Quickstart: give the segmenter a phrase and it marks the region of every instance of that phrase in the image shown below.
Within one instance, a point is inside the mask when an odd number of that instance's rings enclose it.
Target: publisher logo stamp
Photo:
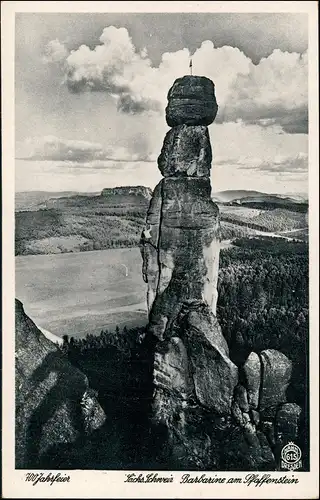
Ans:
[[[297,445],[292,442],[290,442],[282,448],[281,455],[281,467],[288,470],[296,470],[302,467],[301,455],[301,449]]]

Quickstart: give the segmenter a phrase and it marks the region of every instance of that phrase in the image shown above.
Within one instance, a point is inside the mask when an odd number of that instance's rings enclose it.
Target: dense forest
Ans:
[[[242,238],[234,241],[234,246],[221,252],[218,288],[219,295],[217,313],[224,335],[229,345],[231,357],[236,364],[241,364],[252,350],[257,352],[269,348],[278,349],[291,358],[294,364],[294,390],[296,398],[302,404],[304,397],[308,340],[308,245],[303,242],[264,237],[257,239]],[[115,353],[119,363],[119,359],[129,361],[135,356],[141,358],[144,342],[144,328],[126,329],[120,331],[118,327],[115,332],[102,331],[99,336],[88,335],[86,338],[65,340],[64,347],[69,353],[74,363],[79,363],[82,369],[91,373],[100,373],[99,379],[105,370],[107,360],[113,359]],[[126,379],[126,375],[120,372],[118,377]]]
[[[230,347],[230,354],[237,364],[243,362],[252,349],[257,352],[269,348],[278,349],[292,359],[294,366],[293,380],[295,392],[301,403],[304,398],[304,392],[306,372],[306,361],[308,342],[308,244],[301,242],[266,237],[257,239],[248,239],[244,238],[234,241],[235,247],[221,252],[221,258],[218,290],[219,294],[217,314],[224,334]]]
[[[64,342],[61,348],[65,355],[73,365],[79,368],[87,375],[91,388],[96,392],[99,402],[104,410],[107,418],[105,425],[85,442],[80,443],[81,452],[76,453],[77,465],[83,456],[83,464],[78,465],[82,468],[104,469],[107,467],[113,469],[152,469],[153,443],[150,443],[149,426],[149,414],[153,388],[152,383],[153,353],[152,341],[144,336],[144,327],[129,329],[125,327],[121,332],[118,327],[114,332],[104,331],[98,336],[89,335],[83,339],[77,339],[64,337]],[[64,462],[64,468],[68,468],[68,462],[70,458]],[[72,456],[70,464],[72,469]]]
[[[307,416],[308,356],[308,245],[303,242],[264,237],[257,239],[240,238],[234,241],[234,246],[221,252],[218,288],[219,294],[217,315],[230,349],[230,356],[237,365],[241,365],[252,350],[257,352],[269,348],[278,349],[293,361],[292,382],[287,393],[288,401],[297,401]],[[146,448],[147,444],[154,447],[148,438],[148,415],[152,394],[153,339],[148,336],[145,328],[124,328],[121,332],[118,327],[112,332],[104,330],[97,336],[89,334],[86,338],[78,339],[65,337],[62,349],[65,355],[88,376],[91,387],[97,391],[99,400],[107,415],[108,435],[97,439],[107,439],[107,449],[112,449],[109,460],[118,460],[114,467],[134,468],[147,466],[152,469],[152,450]],[[95,467],[105,464],[105,449],[101,456],[98,446],[93,458]]]

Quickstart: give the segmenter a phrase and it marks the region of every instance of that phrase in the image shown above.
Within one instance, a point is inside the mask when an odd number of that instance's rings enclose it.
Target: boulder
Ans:
[[[193,126],[181,125],[169,130],[165,137],[161,153],[158,159],[158,167],[164,177],[209,177],[210,173],[212,157],[212,153],[208,129],[206,126]]]
[[[210,125],[214,120],[218,111],[218,107],[215,96],[215,88],[213,82],[208,78],[200,76],[194,76],[188,75],[176,80],[168,93],[168,104],[166,110],[166,121],[169,126],[173,127],[184,124],[189,125]]]
[[[294,403],[288,403],[281,405],[276,415],[275,426],[275,434],[277,443],[282,447],[290,441],[297,442],[299,435],[299,426],[301,415],[301,410],[300,406]]]
[[[16,443],[16,468],[40,468],[46,465],[50,467],[53,450],[59,457],[59,448],[64,449],[72,443],[102,426],[105,421],[105,415],[97,400],[95,393],[90,390],[86,375],[70,364],[57,346],[48,340],[25,313],[21,302],[16,299],[15,318],[15,339],[16,359],[15,363],[16,403],[15,437]]]
[[[155,354],[153,378],[154,378],[154,386],[174,392],[180,397],[185,398],[193,392],[193,381],[191,375],[187,350],[182,340],[178,337],[172,337],[169,341],[163,342],[159,345]]]
[[[187,347],[192,368],[192,373],[196,397],[201,405],[220,415],[226,415],[230,413],[234,389],[238,382],[238,369],[230,359],[227,345],[216,317],[211,312],[207,305],[201,305],[194,308],[190,307],[189,311],[184,318],[181,327],[183,333],[183,337],[187,340]]]
[[[248,401],[249,407],[253,409],[257,409],[259,404],[259,395],[261,379],[261,371],[260,358],[255,352],[251,352],[247,359],[242,368],[242,372],[244,376],[246,391],[247,389]]]
[[[262,377],[259,406],[260,410],[286,402],[286,392],[290,382],[292,369],[292,362],[282,353],[273,349],[269,349],[261,352],[260,356],[261,360]]]

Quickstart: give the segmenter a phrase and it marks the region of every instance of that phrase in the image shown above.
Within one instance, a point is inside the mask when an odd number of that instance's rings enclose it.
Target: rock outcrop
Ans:
[[[76,441],[91,433],[102,426],[106,418],[94,391],[90,389],[86,375],[69,363],[57,346],[48,340],[25,313],[21,302],[16,299],[15,316],[15,341],[16,425],[15,430],[16,438],[16,468],[41,468],[45,466],[58,468],[61,457],[61,449],[66,448]]]
[[[228,347],[216,318],[217,287],[220,241],[220,220],[218,206],[212,202],[210,177],[212,153],[207,125],[214,120],[217,110],[213,83],[205,77],[185,77],[176,81],[169,92],[166,113],[168,125],[174,127],[167,133],[158,161],[158,166],[164,178],[156,187],[151,200],[141,241],[141,248],[143,259],[143,276],[148,286],[147,294],[149,315],[148,334],[156,339],[154,369],[153,422],[156,428],[166,429],[163,450],[165,462],[173,466],[202,468],[208,467],[212,460],[212,450],[218,447],[214,424],[210,425],[209,421],[219,422],[230,416],[234,389],[238,382],[238,369],[230,359]]]
[[[212,151],[207,127],[215,118],[218,107],[215,99],[213,83],[205,77],[186,76],[175,81],[169,92],[165,118],[171,129],[166,135],[158,161],[158,167],[163,177],[153,193],[141,239],[141,249],[143,260],[143,277],[148,286],[147,295],[149,318],[147,333],[155,345],[153,372],[152,430],[157,439],[159,465],[163,468],[203,470],[275,470],[279,465],[278,443],[283,442],[283,434],[296,437],[300,407],[288,406],[286,393],[291,377],[291,361],[281,352],[270,349],[258,353],[252,352],[242,366],[237,367],[230,358],[229,349],[216,316],[220,237],[220,220],[218,206],[212,201],[210,178]]]
[[[148,200],[150,200],[152,193],[151,189],[144,186],[123,186],[119,187],[109,188],[104,188],[101,193],[101,196],[105,196],[105,197],[118,195],[123,196],[140,196],[147,199]]]
[[[214,316],[216,311],[219,255],[220,220],[218,206],[211,201],[211,192],[210,175],[212,154],[208,130],[205,125],[213,121],[217,108],[214,93],[214,84],[206,78],[190,76],[177,80],[168,95],[167,119],[169,115],[176,126],[167,133],[158,162],[158,166],[164,178],[155,188],[149,207],[145,229],[142,235],[143,276],[148,285],[149,332],[162,341],[172,336],[172,327],[185,301],[201,301],[206,304]],[[202,116],[197,118],[188,106],[194,106],[195,101],[201,108]],[[190,119],[184,116],[190,111]]]
[[[207,127],[203,126],[195,126],[191,127],[186,125],[180,125],[169,130],[165,137],[161,153],[158,159],[158,166],[161,173],[164,177],[209,177],[212,158],[212,153],[209,135]]]
[[[172,323],[185,300],[204,300],[215,315],[217,297],[217,280],[219,256],[219,216],[217,207],[210,199],[210,182],[208,178],[167,178],[161,181],[161,199],[160,226],[158,231],[158,244],[156,248],[157,258],[157,274],[156,293],[150,314],[150,331],[160,339],[164,338],[171,328]],[[154,266],[149,270],[154,276]],[[149,272],[147,268],[147,280]]]
[[[193,76],[185,76],[176,80],[168,93],[168,104],[166,110],[166,118],[167,124],[171,127],[175,127],[179,125],[202,125],[209,126],[214,120],[218,111],[218,107],[215,96],[215,88],[213,82],[209,79],[205,77]]]
[[[252,352],[247,359],[243,367],[244,378],[246,383],[247,390],[248,396],[248,401],[249,407],[253,409],[257,409],[259,404],[259,398],[261,379],[261,371],[260,358],[256,353]]]
[[[271,406],[276,406],[282,403],[286,402],[286,393],[291,379],[292,365],[291,361],[282,353],[273,349],[269,349],[261,352],[260,356],[261,360],[262,376],[262,384],[260,393],[261,393],[259,404],[261,410],[262,410]]]
[[[238,381],[238,369],[232,362],[229,357],[229,350],[226,342],[222,334],[221,329],[216,318],[209,309],[207,304],[192,304],[187,306],[188,311],[183,321],[181,321],[181,334],[185,339],[187,346],[193,381],[195,397],[201,406],[214,412],[220,415],[227,415],[230,411],[234,389]]]

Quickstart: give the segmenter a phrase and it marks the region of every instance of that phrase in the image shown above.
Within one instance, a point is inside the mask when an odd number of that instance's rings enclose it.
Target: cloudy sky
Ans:
[[[61,190],[98,191],[105,187],[142,184],[153,188],[161,178],[156,163],[167,128],[164,116],[167,92],[175,79],[189,72],[189,61],[192,56],[194,74],[207,76],[214,81],[219,109],[215,123],[209,127],[213,151],[212,179],[213,191],[228,189],[253,189],[269,192],[307,192],[308,148],[308,50],[307,14],[194,14],[188,13],[166,14],[35,14],[21,13],[16,15],[15,101],[16,105],[16,191],[29,190],[57,191]]]

